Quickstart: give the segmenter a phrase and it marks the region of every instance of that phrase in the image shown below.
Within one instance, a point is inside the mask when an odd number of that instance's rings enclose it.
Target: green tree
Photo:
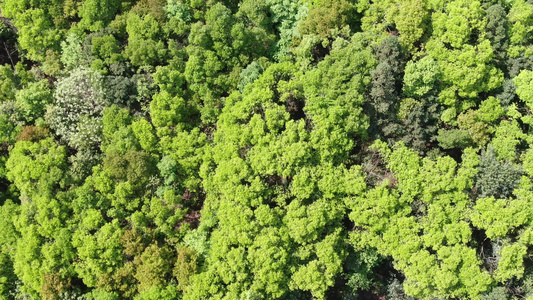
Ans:
[[[12,181],[21,193],[21,196],[24,201],[29,201],[33,195],[38,194],[49,195],[63,179],[64,171],[66,167],[66,151],[64,147],[58,145],[50,138],[38,142],[24,141],[17,142],[12,150],[6,163],[7,174],[7,178]]]
[[[440,73],[439,66],[435,60],[428,56],[424,56],[423,58],[417,61],[412,61],[407,62],[403,79],[403,93],[409,97],[421,97],[427,94],[431,91],[434,90],[440,77]]]
[[[352,210],[350,217],[360,229],[353,232],[351,239],[356,248],[375,247],[380,254],[393,257],[395,268],[405,274],[404,288],[407,294],[418,297],[465,297],[475,298],[488,289],[493,280],[487,271],[483,269],[475,248],[471,247],[472,234],[468,217],[470,200],[464,190],[473,186],[479,160],[473,149],[466,149],[460,167],[451,157],[438,157],[435,161],[427,158],[420,159],[417,154],[400,143],[390,150],[383,141],[374,144],[384,158],[391,173],[383,179],[383,183],[368,191],[364,197],[351,199],[349,206]]]
[[[499,88],[503,81],[503,73],[493,65],[494,52],[490,42],[482,33],[485,29],[486,18],[480,2],[457,0],[447,4],[442,12],[436,12],[433,16],[433,25],[434,31],[432,37],[427,44],[427,52],[437,62],[442,75],[441,80],[442,84],[439,97],[442,104],[451,107],[447,115],[442,115],[442,120],[447,123],[453,122],[457,114],[475,105],[474,99],[481,93]]]
[[[533,94],[531,94],[531,87],[533,83],[533,72],[528,70],[523,70],[517,76],[513,78],[513,82],[515,83],[516,87],[516,93],[520,99],[525,102],[525,104],[529,107],[533,106]]]
[[[195,103],[199,103],[198,108],[201,113],[201,120],[205,123],[214,123],[223,105],[223,100],[238,84],[238,77],[242,68],[249,64],[253,59],[266,55],[274,40],[274,36],[255,24],[246,21],[246,11],[233,15],[230,9],[218,2],[205,13],[205,24],[198,22],[192,25],[187,48],[188,60],[185,67],[185,77],[189,87],[195,94],[193,98]]]
[[[113,0],[85,0],[81,5],[78,10],[78,15],[81,20],[78,26],[84,29],[87,29],[93,31],[97,31],[107,26],[109,23],[115,16],[121,5],[121,1]]]
[[[377,1],[370,3],[370,1],[361,1],[358,5],[358,11],[363,13],[361,20],[361,28],[366,32],[371,33],[375,40],[376,44],[380,44],[381,40],[391,35],[400,35],[399,39],[403,48],[411,52],[415,52],[417,43],[425,41],[424,35],[429,31],[431,21],[430,16],[431,8],[426,1],[415,0],[403,1],[386,0],[384,1]]]
[[[16,92],[19,87],[20,81],[17,77],[12,67],[8,65],[2,65],[0,68],[0,76],[1,80],[0,89],[0,100],[1,102],[13,100]]]
[[[370,98],[369,106],[367,110],[371,120],[371,125],[369,129],[371,136],[375,139],[389,136],[391,140],[402,134],[397,117],[397,113],[399,109],[399,93],[400,81],[392,78],[401,78],[401,72],[403,68],[403,57],[397,37],[392,36],[382,40],[381,44],[376,47],[376,57],[379,62],[372,74],[372,81],[369,94]]]
[[[508,49],[508,55],[512,58],[522,57],[526,58],[531,55],[531,51],[530,46],[532,41],[533,25],[533,15],[530,10],[532,5],[525,1],[515,1],[510,9],[507,17],[509,22],[509,39],[510,45]]]
[[[489,146],[486,151],[482,152],[480,159],[479,172],[476,177],[476,182],[475,187],[478,189],[480,197],[487,197],[492,196],[496,198],[506,198],[511,195],[515,188],[517,187],[521,177],[521,172],[519,169],[509,162],[501,162],[499,161],[493,148]]]
[[[0,223],[1,236],[0,251],[0,296],[6,299],[10,299],[10,297],[15,291],[15,284],[17,277],[14,272],[13,260],[14,258],[14,251],[17,241],[20,237],[14,226],[13,222],[20,211],[20,206],[9,200],[4,202],[0,208],[3,217]]]
[[[12,220],[17,231],[20,235],[14,248],[13,263],[15,273],[23,284],[23,292],[33,295],[39,294],[43,297],[70,289],[70,280],[75,274],[72,264],[75,256],[75,252],[71,244],[71,233],[68,219],[71,214],[70,206],[66,204],[70,202],[69,196],[62,191],[64,187],[66,168],[66,153],[65,148],[56,144],[50,137],[37,142],[25,141],[20,141],[16,143],[6,163],[7,177],[20,190],[21,210],[21,216]],[[51,285],[57,285],[51,289]]]
[[[165,38],[164,33],[161,26],[153,16],[149,14],[142,16],[132,13],[128,13],[126,30],[128,35],[128,44],[125,49],[125,53],[133,65],[142,66],[146,65],[161,64],[167,57],[167,47],[164,42]]]
[[[487,39],[490,41],[493,48],[495,62],[502,70],[506,70],[505,64],[507,53],[506,53],[509,46],[508,34],[509,26],[507,18],[505,9],[499,4],[494,4],[487,9],[487,23],[485,28],[486,34]]]
[[[318,5],[314,5],[309,11],[305,19],[302,20],[299,25],[299,31],[302,35],[311,34],[315,34],[325,38],[330,34],[330,30],[339,29],[351,23],[350,17],[354,16],[353,6],[348,1],[342,0],[336,0],[334,1],[327,1]]]
[[[94,287],[98,282],[98,280],[102,280],[104,275],[115,269],[122,262],[122,247],[119,242],[122,231],[117,220],[105,224],[99,228],[98,218],[95,222],[91,222],[82,227],[74,232],[72,239],[73,246],[76,247],[78,259],[74,266],[79,276],[87,286]],[[97,231],[93,235],[89,232],[93,230]],[[100,217],[100,222],[104,221]]]
[[[299,36],[298,27],[299,22],[308,14],[308,7],[295,0],[288,1],[280,0],[268,0],[266,2],[271,16],[270,23],[276,30],[277,34],[279,37],[276,42],[276,48],[273,57],[279,60],[288,54],[291,48],[293,39]],[[253,1],[250,5],[256,5]]]
[[[44,117],[45,110],[47,105],[53,102],[52,92],[49,87],[47,82],[43,81],[29,82],[25,87],[17,91],[15,97],[15,103],[16,107],[20,112],[27,124],[33,123]]]
[[[347,169],[343,164],[353,146],[350,135],[363,135],[368,122],[362,112],[363,93],[370,80],[368,66],[375,64],[371,51],[355,37],[353,41],[339,40],[334,43],[331,56],[327,56],[314,70],[302,75],[292,63],[273,64],[241,93],[230,94],[217,124],[212,146],[205,149],[206,160],[201,169],[206,195],[202,217],[205,226],[211,226],[210,244],[202,272],[192,277],[190,287],[185,292],[185,299],[196,299],[210,297],[249,297],[260,294],[270,298],[281,298],[304,293],[322,299],[341,274],[347,253],[342,224],[345,211],[343,198],[360,193],[364,183],[358,167]],[[304,88],[302,80],[308,83]],[[322,79],[334,77],[328,81]]]
[[[320,150],[325,162],[331,158],[337,161],[342,161],[351,150],[355,143],[349,136],[365,137],[368,126],[368,119],[363,113],[362,109],[365,91],[371,81],[370,70],[375,66],[376,62],[372,54],[372,50],[366,46],[363,36],[355,34],[350,41],[339,37],[333,44],[331,54],[318,64],[317,68],[309,70],[306,74],[303,84],[306,99],[304,108],[305,116],[312,120],[313,128],[311,132],[311,138],[313,142]]]

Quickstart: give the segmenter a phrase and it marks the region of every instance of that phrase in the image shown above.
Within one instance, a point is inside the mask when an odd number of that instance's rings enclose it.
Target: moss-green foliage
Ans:
[[[367,299],[529,299],[533,294],[533,228],[533,128],[533,5],[531,1],[407,0],[206,0],[2,0],[0,8],[0,299]]]

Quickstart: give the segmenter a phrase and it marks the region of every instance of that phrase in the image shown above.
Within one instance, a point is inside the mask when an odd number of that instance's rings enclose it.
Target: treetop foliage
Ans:
[[[0,299],[467,299],[529,299],[533,297],[533,196],[533,5],[531,1],[403,0],[262,0],[3,0],[0,4],[0,278]]]

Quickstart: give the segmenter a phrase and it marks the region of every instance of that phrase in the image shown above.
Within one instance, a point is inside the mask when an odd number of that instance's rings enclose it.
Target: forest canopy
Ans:
[[[0,299],[88,300],[301,299],[533,299],[533,0],[1,0],[0,13]]]

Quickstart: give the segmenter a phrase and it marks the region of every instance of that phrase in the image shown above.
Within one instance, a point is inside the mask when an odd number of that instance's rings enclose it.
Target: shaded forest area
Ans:
[[[533,1],[515,0],[83,0],[1,0],[0,29],[0,299],[164,299],[394,299],[533,299]]]

